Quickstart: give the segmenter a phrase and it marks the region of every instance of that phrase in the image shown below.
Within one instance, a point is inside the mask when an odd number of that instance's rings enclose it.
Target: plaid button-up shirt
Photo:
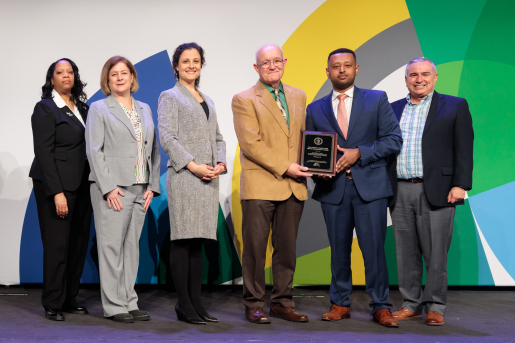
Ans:
[[[413,104],[410,98],[410,93],[407,97],[407,102],[401,117],[400,124],[403,140],[402,148],[397,159],[397,177],[401,179],[419,178],[423,178],[422,142],[422,137],[424,128],[433,96],[433,91],[421,100],[419,104]]]

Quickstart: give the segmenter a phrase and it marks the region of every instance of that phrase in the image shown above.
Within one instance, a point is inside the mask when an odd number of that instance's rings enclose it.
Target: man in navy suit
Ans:
[[[338,151],[337,174],[333,177],[324,176],[312,177],[316,185],[312,197],[321,203],[331,248],[331,266],[332,276],[330,292],[331,308],[321,319],[333,321],[350,317],[350,303],[349,296],[352,291],[352,279],[350,258],[354,226],[363,256],[365,267],[366,289],[372,300],[369,305],[372,309],[373,320],[385,326],[396,327],[399,323],[393,318],[390,310],[392,306],[388,301],[389,293],[389,282],[384,247],[387,224],[387,212],[388,198],[393,194],[388,176],[386,157],[400,151],[402,143],[401,131],[385,92],[358,88],[354,86],[354,81],[359,69],[354,51],[347,49],[338,49],[329,54],[326,72],[333,86],[333,91],[327,96],[312,103],[307,107],[306,130],[328,132],[336,132],[338,136]]]
[[[434,63],[426,58],[415,58],[406,65],[405,79],[409,95],[391,104],[400,125],[404,140],[400,154],[389,156],[388,167],[394,194],[389,203],[396,242],[399,288],[404,300],[402,307],[392,315],[396,318],[401,319],[421,317],[422,309],[426,311],[426,325],[443,325],[447,293],[447,254],[451,243],[455,210],[455,205],[463,204],[466,193],[472,186],[473,150],[473,132],[471,116],[466,99],[436,93],[434,88],[438,75]],[[422,280],[423,270],[422,257],[424,258],[427,275],[425,289],[422,293]]]

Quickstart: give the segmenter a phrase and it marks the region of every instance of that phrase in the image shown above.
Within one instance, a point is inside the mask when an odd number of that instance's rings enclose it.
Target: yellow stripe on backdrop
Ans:
[[[313,99],[327,78],[325,72],[327,56],[330,51],[343,47],[349,48],[354,50],[376,35],[394,25],[410,17],[408,9],[404,0],[372,0],[366,1],[328,0],[316,10],[296,29],[283,46],[284,56],[289,59],[283,82],[306,91],[308,103]],[[240,155],[240,148],[237,146],[233,169],[232,190],[232,214],[236,246],[241,261],[242,245],[242,214],[240,200],[240,176],[241,172]],[[365,283],[363,259],[356,239],[353,240],[352,253],[353,284],[359,285]],[[269,238],[265,268],[271,267],[272,246]]]
[[[400,22],[410,18],[408,9],[404,0],[370,0],[366,1],[344,0],[329,0],[324,3],[307,18],[293,33],[283,45],[284,55],[288,60],[283,82],[306,91],[308,103],[313,99],[327,78],[325,71],[327,63],[327,57],[330,52],[339,48],[347,48],[355,50],[379,33]]]

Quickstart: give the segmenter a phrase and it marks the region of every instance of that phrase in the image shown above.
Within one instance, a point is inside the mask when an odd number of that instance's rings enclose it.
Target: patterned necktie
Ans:
[[[347,140],[348,126],[347,112],[346,110],[345,99],[349,96],[346,94],[341,94],[336,97],[339,99],[339,103],[337,109],[337,121],[340,128],[345,138]]]
[[[284,119],[288,124],[288,120],[285,109],[282,103],[279,98],[279,89],[274,89],[275,99],[275,101],[282,113]]]

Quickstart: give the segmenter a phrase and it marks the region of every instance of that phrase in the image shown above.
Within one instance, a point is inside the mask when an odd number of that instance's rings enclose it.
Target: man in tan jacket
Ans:
[[[273,288],[271,298],[270,315],[298,322],[308,322],[308,317],[295,310],[291,292],[296,263],[296,238],[305,200],[307,199],[306,177],[312,176],[304,171],[308,170],[296,163],[298,154],[300,131],[305,129],[305,117],[306,95],[302,90],[282,84],[281,80],[287,60],[278,46],[266,45],[257,52],[254,67],[261,78],[253,87],[234,96],[232,103],[235,130],[240,145],[241,175],[241,201],[243,217],[242,229],[243,241],[242,265],[243,271],[243,303],[246,307],[245,316],[252,323],[269,323],[270,319],[263,311],[265,288],[265,279],[264,270],[269,232],[272,228],[272,243],[274,250],[272,258]]]

